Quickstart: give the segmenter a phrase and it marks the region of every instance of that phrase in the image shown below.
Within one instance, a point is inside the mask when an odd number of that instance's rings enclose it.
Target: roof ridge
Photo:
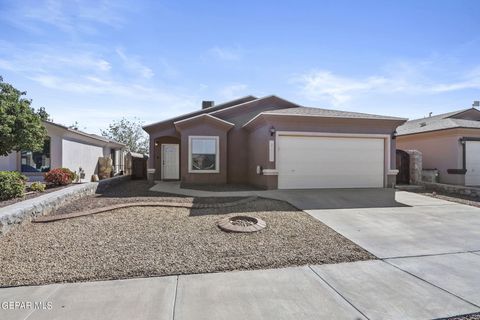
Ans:
[[[458,114],[469,110],[473,108],[471,107],[469,108],[467,108],[459,110],[443,113],[434,115],[427,117],[420,118],[414,119],[408,121],[409,123],[423,121],[421,120],[436,119],[445,119]]]
[[[185,119],[188,118],[205,113],[207,113],[222,110],[223,108],[227,108],[231,107],[245,103],[254,101],[262,99],[252,95],[248,95],[243,97],[227,101],[217,105],[208,108],[202,109],[197,110],[163,120],[152,123],[142,126],[143,129],[167,122]],[[234,102],[243,100],[248,98],[252,99],[244,102],[240,102],[232,105],[227,105]]]

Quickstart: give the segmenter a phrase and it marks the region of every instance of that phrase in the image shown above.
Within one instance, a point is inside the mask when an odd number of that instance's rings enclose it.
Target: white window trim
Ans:
[[[220,165],[219,158],[220,154],[219,145],[219,136],[189,136],[188,139],[188,172],[191,173],[219,173],[220,171]],[[192,139],[215,139],[216,151],[216,169],[214,170],[192,170]]]

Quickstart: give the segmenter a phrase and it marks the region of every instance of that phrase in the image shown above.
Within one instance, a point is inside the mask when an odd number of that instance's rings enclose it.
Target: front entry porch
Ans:
[[[180,180],[180,163],[181,159],[180,155],[181,149],[180,147],[181,143],[180,138],[167,136],[155,139],[155,151],[154,160],[155,170],[154,179],[157,180],[169,181],[176,180]]]

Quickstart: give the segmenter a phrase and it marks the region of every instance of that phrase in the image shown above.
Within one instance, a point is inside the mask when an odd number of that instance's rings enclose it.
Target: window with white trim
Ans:
[[[219,172],[219,136],[189,136],[189,173],[215,173]]]

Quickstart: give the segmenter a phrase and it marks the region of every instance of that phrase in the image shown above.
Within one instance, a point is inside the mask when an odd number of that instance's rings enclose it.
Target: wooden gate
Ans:
[[[396,149],[396,167],[399,171],[396,177],[396,183],[399,184],[409,184],[410,180],[410,156],[406,151]]]

